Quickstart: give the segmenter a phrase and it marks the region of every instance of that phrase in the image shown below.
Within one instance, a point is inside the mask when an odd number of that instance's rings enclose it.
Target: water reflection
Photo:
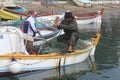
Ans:
[[[14,76],[11,77],[1,78],[0,79],[1,80],[18,80],[20,79]]]
[[[97,79],[101,80],[105,79],[106,80],[119,80],[119,75],[117,74],[120,74],[119,70],[120,60],[120,35],[119,37],[120,31],[120,16],[118,15],[117,17],[113,15],[112,15],[108,17],[110,18],[109,19],[105,19],[107,18],[106,16],[104,20],[103,21],[102,28],[101,32],[102,30],[102,37],[100,41],[100,43],[96,50],[96,55],[95,57],[97,64],[98,69],[97,69],[99,77],[97,75]]]
[[[77,76],[77,80],[119,80],[120,68],[120,35],[119,37],[120,31],[120,15],[117,15],[117,17],[114,15],[109,15],[108,17],[104,16],[103,19],[101,30],[102,36],[98,46],[97,46],[95,54],[95,60],[97,63],[97,74],[95,75],[91,72],[87,72],[87,74],[81,76]]]
[[[120,18],[120,17],[117,17],[117,18],[114,16],[110,16],[110,20],[104,20],[102,26],[102,36],[106,37],[105,38],[101,38],[101,43],[102,43],[108,46],[109,47],[102,46],[101,44],[101,47],[98,47],[100,51],[101,50],[103,49],[100,49],[104,47],[104,51],[101,51],[99,52],[106,53],[107,58],[108,57],[107,60],[103,61],[107,63],[109,63],[107,62],[114,64],[118,62],[118,55],[115,53],[119,52],[119,48],[120,49],[118,46],[120,46],[119,42],[120,44],[120,35],[119,37],[120,31],[119,32],[120,28],[119,26],[120,24],[120,20],[119,22]],[[111,25],[106,25],[106,24],[110,24]],[[105,59],[106,59],[106,58],[102,58]],[[108,61],[111,60],[113,61]]]

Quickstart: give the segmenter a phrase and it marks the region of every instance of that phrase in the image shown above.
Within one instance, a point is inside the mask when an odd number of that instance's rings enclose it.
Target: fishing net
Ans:
[[[39,53],[37,54],[42,54],[55,53],[55,52],[60,53],[66,53],[67,52],[68,44],[67,42],[59,42],[58,43],[57,38],[55,38],[49,41],[44,44],[37,46],[34,46],[34,49]],[[83,49],[90,45],[91,44],[86,43],[89,41],[79,39],[75,47],[74,46],[74,50],[81,49]],[[41,45],[43,47],[40,49]]]
[[[40,46],[35,46],[33,47],[37,54],[43,54],[56,53],[54,52],[61,53],[66,53],[67,52],[68,44],[67,42],[59,42],[58,43],[57,38],[55,38],[49,41],[43,41],[46,43],[42,44],[38,45]],[[86,40],[88,39],[82,40],[80,40],[83,39],[81,35],[81,37],[82,38],[78,40],[78,41],[75,47],[74,46],[74,50],[80,49],[78,50],[83,49],[84,49],[89,45],[91,45],[87,43],[90,42]],[[36,28],[48,27],[51,27],[52,25],[52,23],[51,22],[39,20],[40,21],[36,21],[38,22],[37,25],[40,26]],[[20,28],[20,25],[26,20],[24,19],[20,20],[15,21],[13,25],[18,28]],[[87,36],[87,38],[89,37],[91,36]],[[85,35],[84,37],[86,38]],[[43,40],[45,40],[44,38]]]

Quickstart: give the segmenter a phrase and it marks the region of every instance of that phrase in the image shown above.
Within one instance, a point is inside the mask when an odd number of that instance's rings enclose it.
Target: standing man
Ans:
[[[33,37],[35,37],[37,32],[39,32],[41,30],[36,28],[35,16],[35,12],[32,10],[31,9],[28,13],[28,16],[25,20],[23,26],[23,32]],[[26,48],[29,53],[31,53],[32,48],[33,46],[33,42],[28,40],[27,40],[26,44]]]
[[[23,32],[28,34],[32,36],[33,37],[35,37],[37,31],[38,33],[40,30],[36,28],[35,15],[36,15],[34,11],[32,10],[31,9],[28,13],[28,17],[25,19],[24,23]]]
[[[72,16],[72,12],[65,12],[64,18],[61,22],[60,24],[55,24],[53,25],[59,29],[63,29],[65,33],[65,34],[58,36],[58,41],[67,42],[68,42],[68,51],[69,53],[73,52],[73,47],[76,45],[77,41],[79,38],[78,26],[76,20],[75,21],[73,14]]]

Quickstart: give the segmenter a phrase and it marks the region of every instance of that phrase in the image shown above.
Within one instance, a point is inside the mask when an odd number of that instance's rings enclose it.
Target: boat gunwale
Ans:
[[[17,15],[26,16],[28,15],[28,12],[23,12],[25,13],[20,12],[16,12],[16,11],[5,8],[2,10],[4,10]],[[53,15],[49,13],[44,14],[46,13],[38,13],[36,17],[38,17],[42,15],[43,16],[44,16]]]
[[[99,14],[98,12],[89,12],[91,13],[79,14],[72,14],[77,17],[74,19],[79,20],[83,20],[95,18],[100,15]]]
[[[66,53],[62,55],[62,54],[56,52],[56,53],[43,54],[37,55],[27,55],[20,53],[15,53],[14,55],[11,53],[6,54],[4,55],[0,55],[0,59],[11,59],[13,57],[17,59],[17,58],[20,59],[45,59],[56,58],[54,59],[59,58],[65,58],[70,56],[74,56],[78,55],[83,54],[86,52],[92,51],[91,50],[94,46],[95,48],[95,45],[91,45],[86,48],[81,50],[75,50],[74,52],[70,53]]]
[[[17,12],[6,8],[2,9],[11,13],[20,15],[27,16],[27,12],[21,13],[22,12]]]
[[[81,14],[77,14],[73,13],[74,17],[75,16],[77,17],[74,19],[78,20],[82,20],[91,19],[96,17],[100,14],[97,12],[88,12],[90,13]],[[27,16],[27,12],[21,13],[22,12],[18,12],[5,8],[3,10],[7,11],[14,14],[23,16]],[[53,14],[48,13],[50,14],[38,13],[36,17],[38,17],[42,15],[43,16],[49,16]],[[86,16],[87,14],[87,18]]]

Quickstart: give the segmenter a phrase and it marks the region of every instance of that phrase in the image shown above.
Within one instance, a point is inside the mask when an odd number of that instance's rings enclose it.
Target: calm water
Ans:
[[[84,62],[82,63],[77,64],[72,66],[61,68],[60,70],[56,69],[45,71],[31,72],[33,73],[24,74],[16,76],[7,77],[3,78],[0,78],[0,80],[120,80],[120,15],[117,14],[120,14],[116,12],[116,14],[111,14],[110,16],[108,15],[104,15],[103,19],[102,28],[102,37],[98,46],[97,47],[95,54],[95,63],[91,62],[91,60],[90,58]]]

